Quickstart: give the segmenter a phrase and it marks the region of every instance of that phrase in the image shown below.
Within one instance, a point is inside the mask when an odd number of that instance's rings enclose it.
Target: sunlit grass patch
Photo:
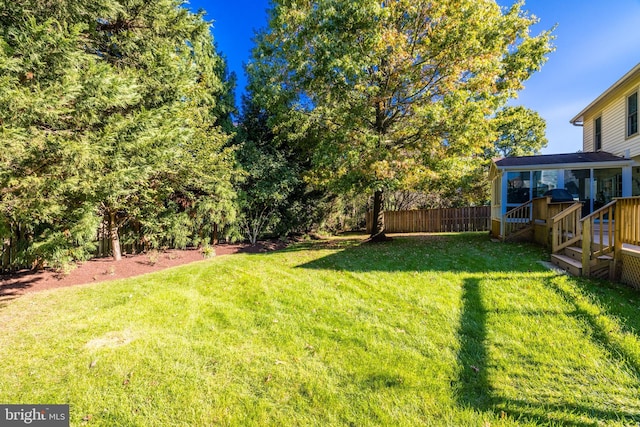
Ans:
[[[491,243],[486,235],[473,233],[397,238],[385,244],[362,244],[363,237],[306,243],[276,253],[225,257],[128,280],[59,290],[22,297],[0,310],[0,320],[5,332],[0,338],[0,401],[8,403],[70,403],[72,425],[551,425],[628,425],[640,422],[640,354],[638,297],[633,291],[606,283],[555,275],[537,263],[549,255],[531,245]]]

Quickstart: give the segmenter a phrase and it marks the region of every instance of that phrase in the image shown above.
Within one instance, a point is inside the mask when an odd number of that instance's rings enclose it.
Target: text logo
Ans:
[[[4,427],[25,426],[48,427],[69,427],[69,405],[13,405],[0,405],[0,426]]]

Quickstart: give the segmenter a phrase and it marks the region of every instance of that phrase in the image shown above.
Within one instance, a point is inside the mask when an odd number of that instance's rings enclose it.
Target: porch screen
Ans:
[[[594,205],[594,210],[596,210],[610,202],[616,197],[621,197],[622,193],[622,172],[621,168],[611,168],[609,169],[594,169],[594,178],[596,190]]]
[[[542,197],[546,191],[557,188],[558,178],[558,170],[543,170],[541,171],[532,171],[533,179],[533,198]]]
[[[591,213],[591,169],[576,169],[572,170],[564,170],[564,188],[571,193],[574,198],[574,200],[577,199],[583,203],[582,216],[585,216]]]
[[[530,171],[524,172],[508,172],[507,179],[508,180],[507,187],[507,204],[518,205],[524,203],[530,200]]]

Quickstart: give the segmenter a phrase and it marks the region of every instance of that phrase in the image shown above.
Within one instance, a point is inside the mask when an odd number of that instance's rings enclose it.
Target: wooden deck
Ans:
[[[522,237],[551,248],[552,262],[575,275],[593,276],[615,280],[623,276],[640,290],[640,197],[619,198],[581,219],[581,203],[576,203],[568,205],[552,204],[549,199],[541,198],[530,201],[509,212],[503,219],[503,227],[506,232],[505,240],[512,236]]]

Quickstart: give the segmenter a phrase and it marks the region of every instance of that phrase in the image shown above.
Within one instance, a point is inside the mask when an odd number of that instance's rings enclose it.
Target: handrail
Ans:
[[[508,238],[512,234],[531,225],[531,220],[533,201],[532,199],[514,208],[508,212],[503,217],[503,222],[504,226],[503,239]]]
[[[618,199],[615,199],[612,201],[600,208],[588,215],[582,218],[581,221],[582,222],[601,213],[601,211],[607,210],[612,206],[616,204],[617,200]]]
[[[534,199],[532,199],[517,206],[512,209],[508,212],[503,215],[506,217],[510,217],[514,212],[522,210],[525,207],[529,205],[532,205]]]
[[[556,253],[565,248],[581,240],[582,234],[579,212],[581,212],[582,206],[582,202],[577,202],[550,218],[548,224],[551,228],[551,243],[552,253]]]
[[[590,242],[591,260],[611,252],[614,250],[615,240],[616,236],[614,232],[613,222],[615,211],[614,207],[615,207],[617,200],[614,200],[590,215],[586,218],[591,222],[591,227],[592,233],[590,237]],[[593,231],[596,218],[598,219],[600,226],[597,234],[598,240],[595,239],[596,235]],[[607,216],[608,223],[605,227],[604,217]]]
[[[616,234],[613,229],[613,220],[617,200],[614,200],[585,217],[581,220],[583,233],[582,250],[582,267],[584,275],[589,276],[590,274],[592,261],[603,255],[614,252],[616,243]],[[600,224],[597,242],[594,233],[595,219],[598,219]],[[605,228],[604,217],[607,216],[609,221],[606,225],[606,235]]]
[[[551,220],[554,224],[555,223],[561,220],[565,217],[577,210],[582,208],[583,205],[582,202],[576,202],[569,207],[563,210],[549,219]]]

